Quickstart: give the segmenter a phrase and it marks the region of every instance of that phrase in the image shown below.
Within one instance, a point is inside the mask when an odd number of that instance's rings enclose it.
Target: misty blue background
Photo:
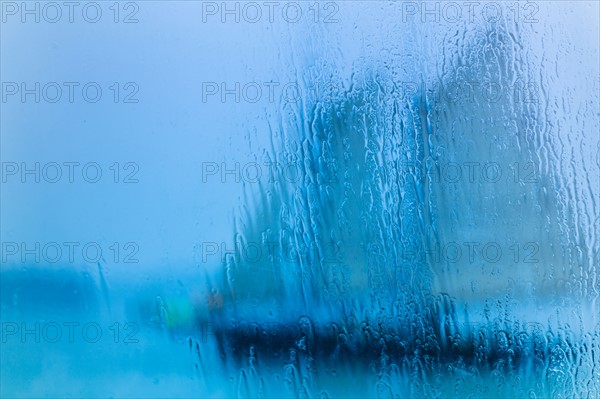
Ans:
[[[166,266],[188,267],[194,264],[193,246],[202,241],[220,242],[230,238],[232,209],[240,203],[241,186],[228,177],[228,185],[214,179],[201,183],[202,162],[247,162],[251,157],[247,142],[249,135],[257,142],[266,137],[264,113],[276,110],[277,104],[265,100],[255,104],[213,101],[202,103],[202,82],[295,82],[295,75],[313,55],[326,55],[341,79],[347,79],[352,62],[360,56],[374,60],[387,56],[369,43],[392,43],[407,50],[407,60],[420,37],[414,32],[432,35],[453,28],[439,24],[402,24],[407,32],[380,29],[385,22],[400,22],[400,14],[386,15],[385,3],[343,2],[336,15],[341,22],[321,26],[310,22],[287,25],[280,17],[276,23],[220,23],[218,15],[203,23],[201,2],[139,2],[138,23],[114,23],[107,12],[96,25],[77,18],[75,23],[21,23],[11,15],[2,26],[2,80],[20,82],[99,82],[105,91],[101,102],[86,104],[79,95],[73,104],[63,100],[55,104],[14,101],[2,103],[2,160],[20,162],[100,162],[105,170],[113,162],[137,162],[139,184],[113,184],[108,178],[96,183],[18,184],[13,177],[2,189],[2,240],[7,241],[95,241],[140,243],[139,257],[143,271]],[[579,102],[598,85],[595,40],[598,25],[592,1],[572,8],[567,1],[540,5],[539,24],[532,24],[531,53],[560,51],[561,42],[573,49],[571,56],[559,59],[562,73],[552,89],[558,92],[568,89]],[[135,82],[139,85],[138,104],[114,104],[107,88],[114,82]],[[542,46],[542,39],[558,40],[555,50]],[[552,25],[561,26],[551,35]]]
[[[147,326],[136,307],[159,296],[188,298],[188,291],[204,294],[205,275],[220,276],[224,271],[220,261],[202,262],[199,246],[202,242],[232,243],[237,214],[260,188],[214,178],[202,181],[202,162],[253,163],[270,144],[278,120],[295,112],[279,98],[271,103],[264,94],[260,102],[202,100],[202,83],[297,82],[310,89],[309,77],[349,86],[356,71],[367,70],[375,65],[393,65],[418,80],[436,75],[440,57],[452,58],[452,40],[445,44],[438,39],[461,35],[481,22],[467,24],[404,22],[399,11],[402,3],[339,1],[338,23],[326,24],[307,21],[291,25],[280,18],[274,23],[220,23],[218,16],[202,22],[202,3],[193,1],[139,1],[138,24],[114,23],[108,13],[99,22],[21,23],[13,16],[2,24],[0,36],[0,77],[2,82],[97,81],[105,91],[100,102],[90,105],[77,96],[74,103],[21,102],[14,97],[1,105],[1,162],[99,162],[105,174],[100,183],[74,182],[21,184],[16,176],[1,184],[1,242],[99,242],[105,251],[113,243],[137,242],[139,264],[113,263],[108,252],[100,274],[97,265],[78,261],[71,264],[25,264],[14,259],[2,264],[2,272],[23,271],[38,290],[57,300],[56,315],[43,304],[19,307],[8,294],[3,300],[3,320],[27,321],[60,319],[97,320],[107,325],[116,320],[141,320],[140,344],[127,346],[102,341],[101,345],[54,345],[12,341],[2,349],[2,396],[141,396],[218,397],[236,394],[239,367],[211,352],[204,357],[205,365],[226,377],[221,380],[193,380],[194,371],[186,340]],[[539,3],[538,24],[515,24],[532,65],[522,67],[525,75],[546,83],[543,93],[552,140],[562,143],[559,165],[551,171],[582,215],[580,235],[597,255],[599,178],[598,107],[599,101],[598,2],[552,2]],[[73,282],[76,291],[88,287],[90,296],[81,307],[51,281],[30,277],[38,271],[89,271],[92,281]],[[108,165],[135,161],[139,166],[136,184],[113,184]],[[138,84],[138,104],[113,103],[109,87],[113,82]],[[549,308],[516,304],[513,312],[528,321],[545,320]],[[597,328],[597,298],[577,307],[587,328]],[[350,375],[335,381],[339,387],[371,378]],[[507,236],[525,234],[529,226],[504,232]],[[586,277],[597,287],[597,273]],[[71,277],[57,276],[61,282]]]

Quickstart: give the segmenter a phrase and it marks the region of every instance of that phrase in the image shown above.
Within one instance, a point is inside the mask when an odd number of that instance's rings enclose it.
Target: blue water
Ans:
[[[93,24],[75,13],[75,22],[22,19],[19,3],[2,4],[2,232],[0,396],[5,397],[558,397],[600,397],[599,207],[600,187],[598,3],[487,3],[470,19],[462,3],[366,2],[281,3],[281,7],[302,7],[298,22],[260,3],[226,3],[153,1],[132,3],[100,3],[103,17]],[[78,90],[91,81],[103,91],[97,103]],[[54,90],[47,82],[58,82],[65,94],[56,102],[48,101]],[[79,83],[71,102],[63,82]],[[256,22],[251,12],[256,5],[263,12]],[[71,178],[67,165],[79,162]],[[464,14],[453,17],[454,3]],[[54,179],[55,162],[63,174]]]

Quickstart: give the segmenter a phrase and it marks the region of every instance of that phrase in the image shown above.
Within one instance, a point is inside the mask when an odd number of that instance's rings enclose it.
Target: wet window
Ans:
[[[243,398],[451,398],[594,398],[600,396],[600,136],[599,3],[591,1],[513,2],[391,1],[161,1],[1,2],[0,112],[1,148],[0,393],[1,397]]]

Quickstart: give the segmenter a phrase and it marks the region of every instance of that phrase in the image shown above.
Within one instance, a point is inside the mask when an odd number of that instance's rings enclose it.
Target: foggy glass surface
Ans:
[[[385,1],[261,2],[154,1],[78,3],[71,8],[63,3],[2,1],[0,49],[2,186],[0,232],[2,236],[0,386],[1,397],[354,397],[462,397],[594,398],[600,396],[600,268],[599,7],[598,2],[389,2]]]

